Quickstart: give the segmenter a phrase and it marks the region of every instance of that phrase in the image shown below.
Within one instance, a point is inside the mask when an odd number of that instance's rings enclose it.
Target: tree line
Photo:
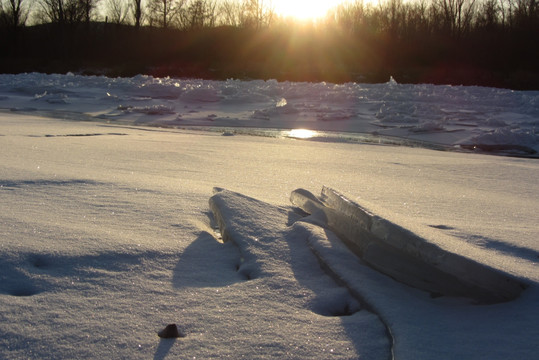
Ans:
[[[48,23],[73,25],[93,21],[102,21],[125,25],[132,25],[136,27],[145,26],[182,29],[221,26],[225,25],[236,26],[254,26],[258,27],[270,25],[275,14],[270,0],[149,0],[145,1],[139,0],[0,0],[0,26],[7,27],[18,27],[25,26],[30,21],[32,25]]]
[[[164,76],[193,76],[211,78],[275,78],[280,80],[317,81],[386,81],[391,74],[400,82],[456,83],[521,88],[539,88],[539,5],[537,0],[383,0],[378,3],[351,1],[336,6],[320,19],[300,22],[278,16],[268,0],[67,0],[0,0],[0,72],[32,71],[77,71],[110,75],[133,75],[141,72]]]

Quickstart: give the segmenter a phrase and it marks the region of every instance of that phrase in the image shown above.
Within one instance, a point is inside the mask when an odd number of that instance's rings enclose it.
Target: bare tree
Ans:
[[[185,0],[150,0],[148,4],[149,18],[152,25],[156,25],[161,27],[166,28],[173,24],[177,21],[180,12],[185,4]]]
[[[275,15],[273,7],[271,4],[271,1],[263,0],[244,0],[243,5],[246,15],[243,20],[243,26],[252,27],[259,29],[263,27],[269,26],[272,22]]]
[[[217,2],[214,0],[206,0],[206,26],[210,26],[211,27],[215,26],[218,18],[218,9]]]
[[[7,15],[3,8],[3,4],[1,0],[0,2],[0,28],[6,26],[6,25],[8,22],[7,18],[9,17]]]
[[[193,0],[188,3],[187,6],[182,9],[181,14],[181,26],[187,28],[194,28],[211,27],[216,24],[217,16],[217,3],[212,0]]]
[[[364,27],[370,8],[365,5],[363,1],[348,2],[344,2],[329,10],[326,15],[324,22],[325,26],[334,28],[334,27],[338,26],[340,31],[351,34],[358,32],[360,28]]]
[[[374,13],[379,15],[381,30],[386,32],[390,34],[390,36],[395,37],[399,35],[401,30],[404,26],[405,20],[407,16],[408,8],[404,5],[402,0],[388,0],[384,2],[380,2],[378,7]]]
[[[83,14],[83,20],[87,23],[89,23],[91,19],[93,13],[97,5],[98,0],[79,0],[80,7]]]
[[[513,3],[515,21],[521,26],[527,27],[535,25],[537,26],[539,21],[539,4],[537,0],[513,0],[514,5]]]
[[[501,8],[498,0],[484,0],[480,5],[480,10],[477,15],[476,25],[481,28],[485,29],[490,30],[500,23],[501,13]]]
[[[48,21],[60,24],[71,23],[69,24],[79,23],[84,21],[89,22],[96,7],[98,0],[39,0],[41,7],[41,20]]]
[[[142,23],[142,18],[143,14],[142,7],[142,0],[130,0],[132,5],[132,13],[134,20],[136,29],[137,28],[138,29]]]
[[[3,20],[2,20],[5,24],[7,26],[15,28],[22,26],[24,26],[28,18],[29,9],[23,4],[24,0],[8,0],[4,10],[2,4],[0,4],[0,11],[3,15]]]
[[[106,0],[105,9],[107,18],[113,23],[118,24],[125,24],[127,21],[131,4],[130,4],[123,0]]]
[[[41,12],[40,16],[41,20],[45,22],[48,21],[54,23],[62,24],[66,22],[66,16],[65,12],[66,5],[64,0],[40,0],[39,2],[41,6]]]
[[[221,21],[223,25],[240,26],[242,22],[244,10],[240,3],[236,0],[224,0],[221,4],[219,11],[221,17]]]
[[[434,5],[439,12],[442,22],[443,27],[451,34],[460,37],[465,30],[469,30],[473,20],[475,0],[435,0]]]

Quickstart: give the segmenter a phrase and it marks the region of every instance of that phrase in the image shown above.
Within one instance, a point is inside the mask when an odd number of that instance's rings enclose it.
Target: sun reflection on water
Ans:
[[[305,129],[293,129],[288,132],[287,136],[293,138],[304,139],[308,139],[317,136],[318,133],[316,131]]]

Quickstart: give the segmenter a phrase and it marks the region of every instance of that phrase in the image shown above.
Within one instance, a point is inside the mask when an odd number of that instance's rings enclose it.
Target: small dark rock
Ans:
[[[186,336],[182,334],[176,324],[169,324],[162,330],[158,332],[158,336],[162,338],[176,338],[182,337]]]

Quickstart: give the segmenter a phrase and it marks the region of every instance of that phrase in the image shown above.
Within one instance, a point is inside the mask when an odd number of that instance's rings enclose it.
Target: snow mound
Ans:
[[[210,199],[210,207],[218,224],[224,241],[233,243],[238,247],[241,257],[237,269],[240,277],[256,286],[258,298],[264,297],[264,289],[268,289],[274,302],[281,302],[287,306],[290,314],[294,313],[311,312],[317,315],[319,325],[324,327],[325,335],[321,342],[329,349],[330,358],[353,358],[384,359],[390,356],[391,341],[386,327],[377,316],[366,310],[347,288],[339,285],[324,273],[316,258],[307,246],[308,234],[293,223],[301,217],[290,209],[274,206],[241,194],[221,189],[214,189],[215,193]],[[346,333],[354,335],[355,355],[350,348],[343,349],[343,342],[338,340],[338,333],[332,333],[331,320],[340,317]],[[312,358],[302,348],[294,350],[294,358]],[[312,325],[303,322],[301,332],[309,333]],[[252,317],[261,316],[253,311]],[[283,313],[277,317],[290,316]],[[322,352],[314,357],[324,356]],[[281,327],[280,331],[287,331]]]

